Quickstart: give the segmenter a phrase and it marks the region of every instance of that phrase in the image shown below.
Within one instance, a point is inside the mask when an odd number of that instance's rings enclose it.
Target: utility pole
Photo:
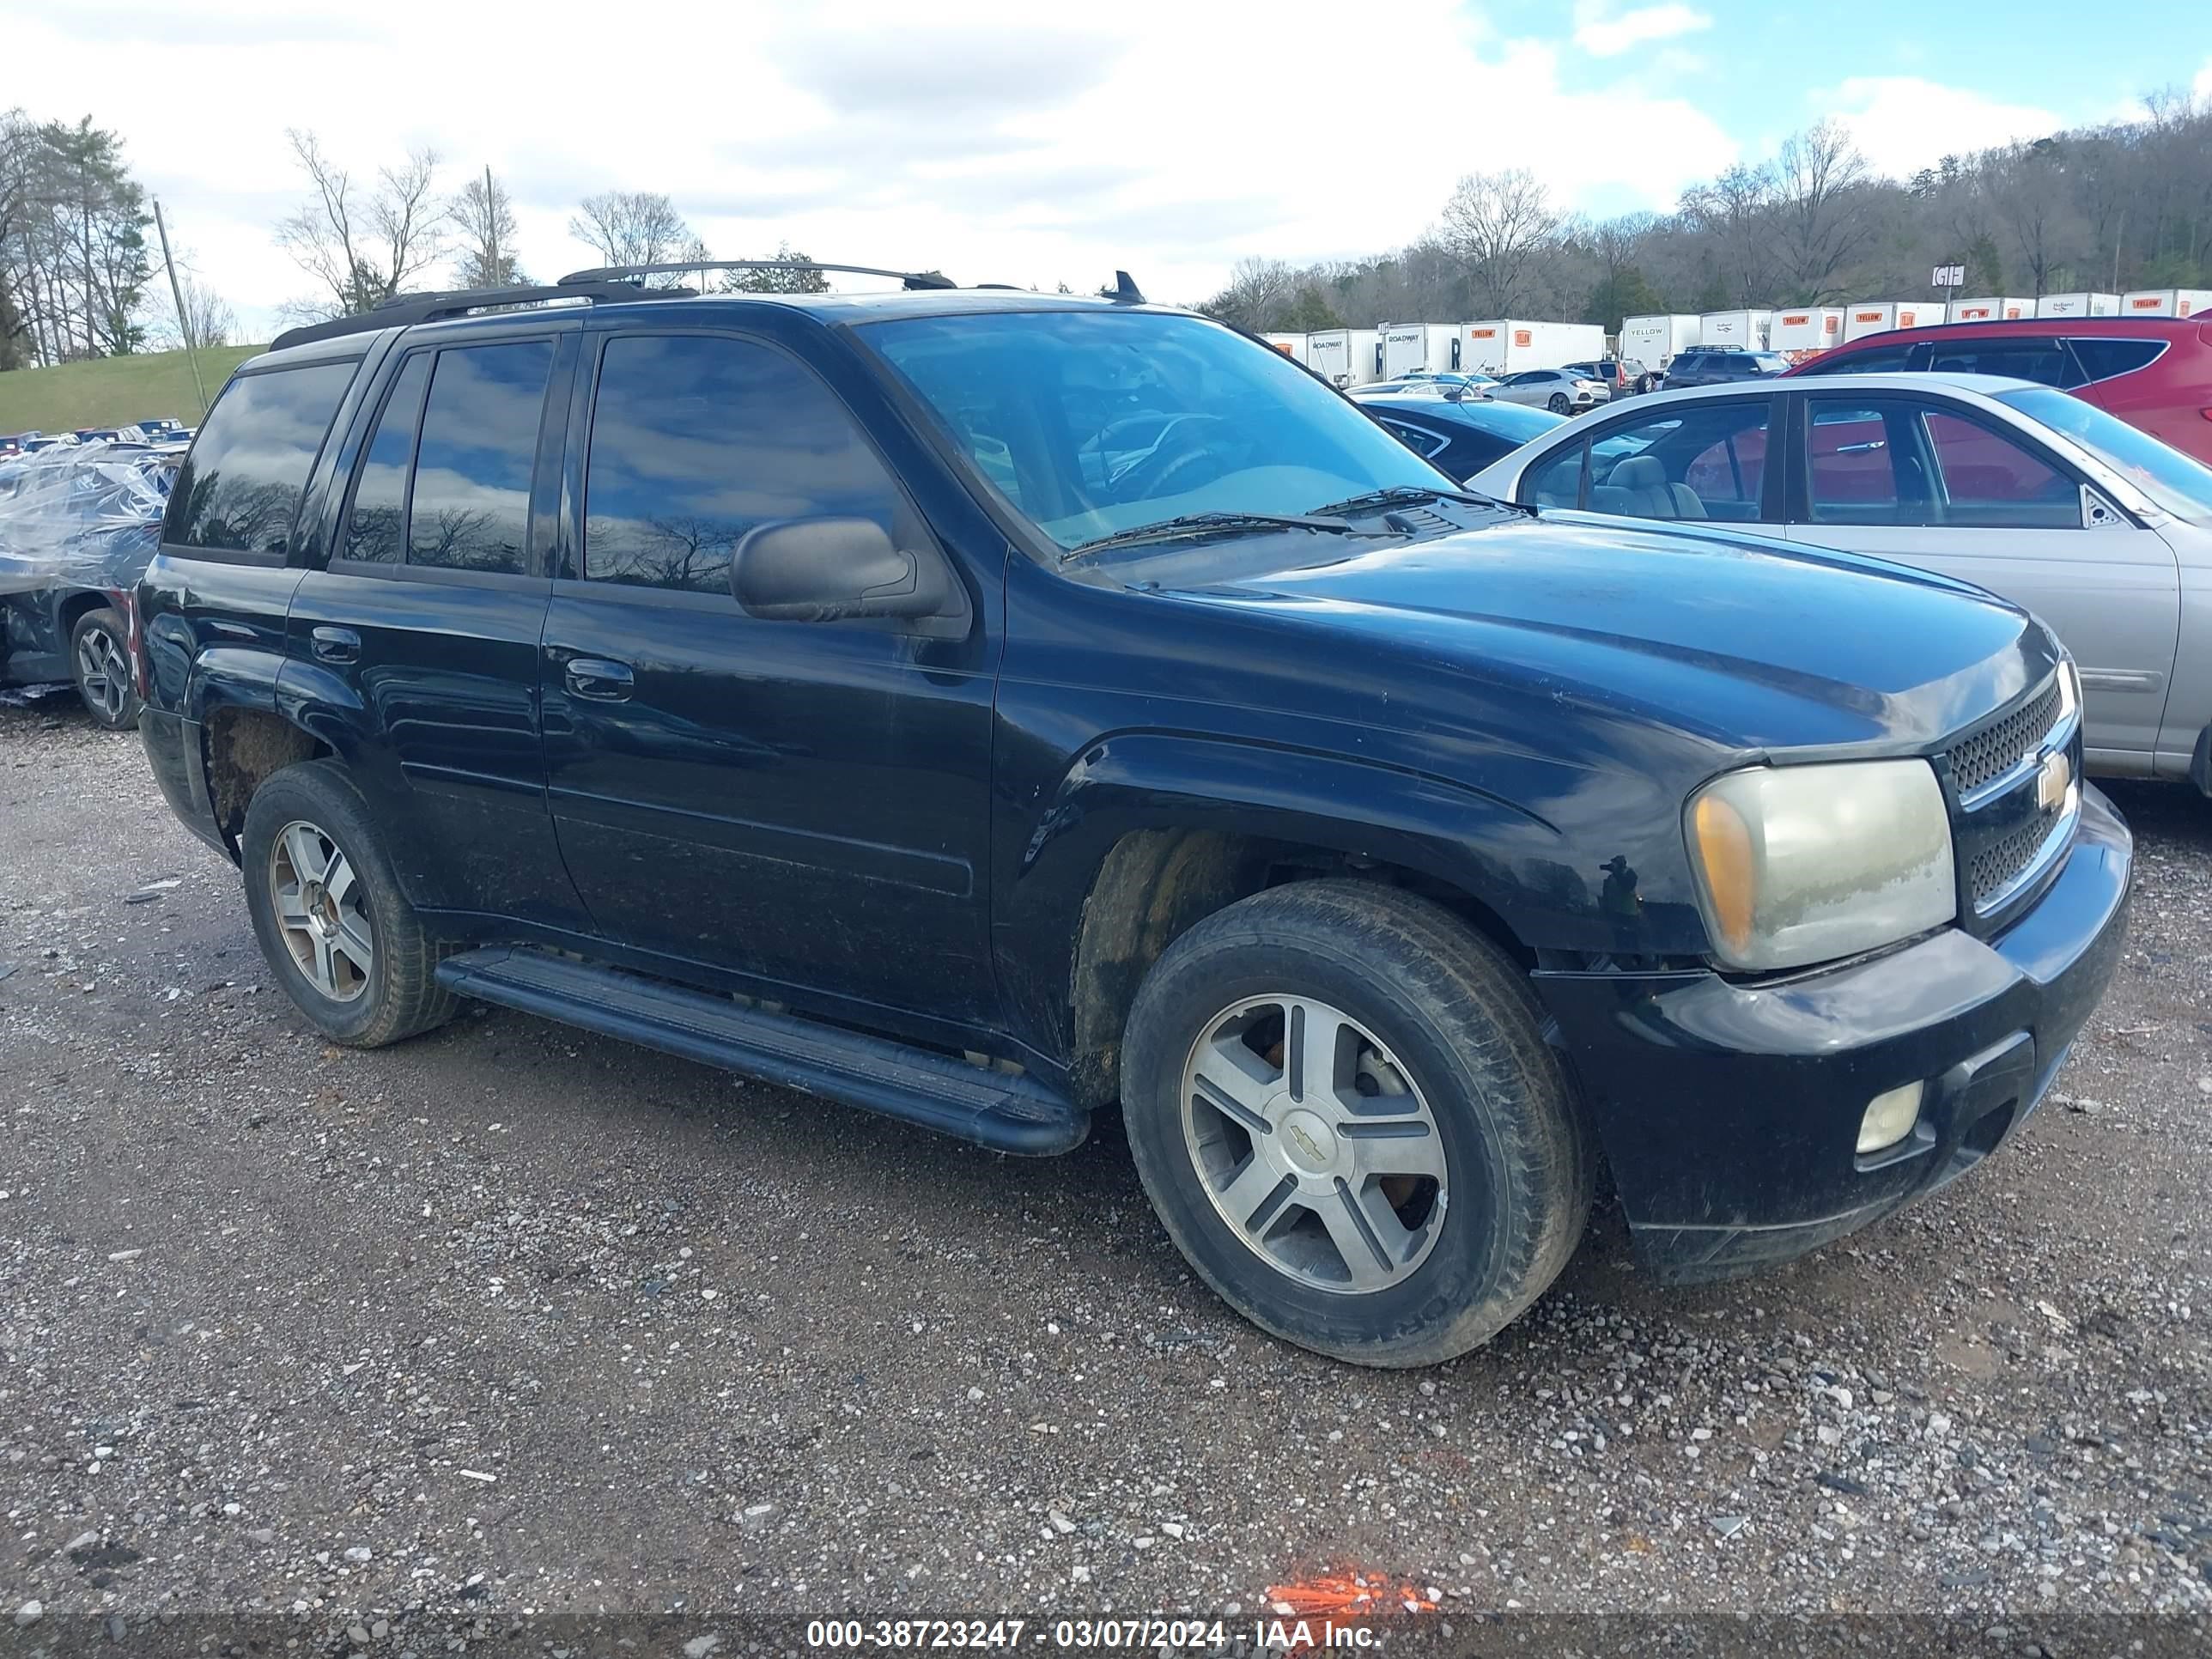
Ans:
[[[187,316],[175,267],[170,252],[161,204],[155,198],[153,206],[158,234],[179,321],[180,337],[183,343],[194,382],[200,416],[204,419],[208,409],[204,384],[198,367],[191,323]]]
[[[480,274],[486,286],[500,286],[503,282],[498,241],[496,201],[491,169],[488,163],[484,168],[486,231],[488,258],[486,270]]]

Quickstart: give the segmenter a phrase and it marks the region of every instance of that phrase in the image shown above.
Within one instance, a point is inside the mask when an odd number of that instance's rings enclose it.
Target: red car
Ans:
[[[2212,465],[2212,319],[2094,317],[1948,324],[1887,331],[1844,343],[1790,370],[1791,376],[1899,370],[1994,374],[2039,382],[2071,392],[2203,462]]]

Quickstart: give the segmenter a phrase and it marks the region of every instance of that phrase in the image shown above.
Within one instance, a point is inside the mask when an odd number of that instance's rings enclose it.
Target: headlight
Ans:
[[[1737,969],[1763,970],[1804,965],[1880,947],[1941,925],[1956,914],[1955,878],[1949,823],[1941,788],[1929,763],[1917,759],[1753,769],[1725,775],[1705,786],[1689,803],[1686,828],[1705,920],[1719,958]]]

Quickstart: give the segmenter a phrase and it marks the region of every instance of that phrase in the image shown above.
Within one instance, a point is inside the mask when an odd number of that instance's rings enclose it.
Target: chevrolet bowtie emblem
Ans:
[[[2069,759],[2063,751],[2046,755],[2042,763],[2038,775],[2038,805],[2045,811],[2055,811],[2063,804],[2073,780]]]

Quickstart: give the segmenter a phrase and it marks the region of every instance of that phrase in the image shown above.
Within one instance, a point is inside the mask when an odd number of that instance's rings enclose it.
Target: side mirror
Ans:
[[[730,579],[732,595],[746,614],[765,620],[812,622],[889,619],[923,624],[910,630],[935,637],[957,637],[965,633],[967,597],[941,555],[933,547],[902,550],[875,520],[858,518],[819,518],[769,522],[757,526],[740,539],[731,557]]]

